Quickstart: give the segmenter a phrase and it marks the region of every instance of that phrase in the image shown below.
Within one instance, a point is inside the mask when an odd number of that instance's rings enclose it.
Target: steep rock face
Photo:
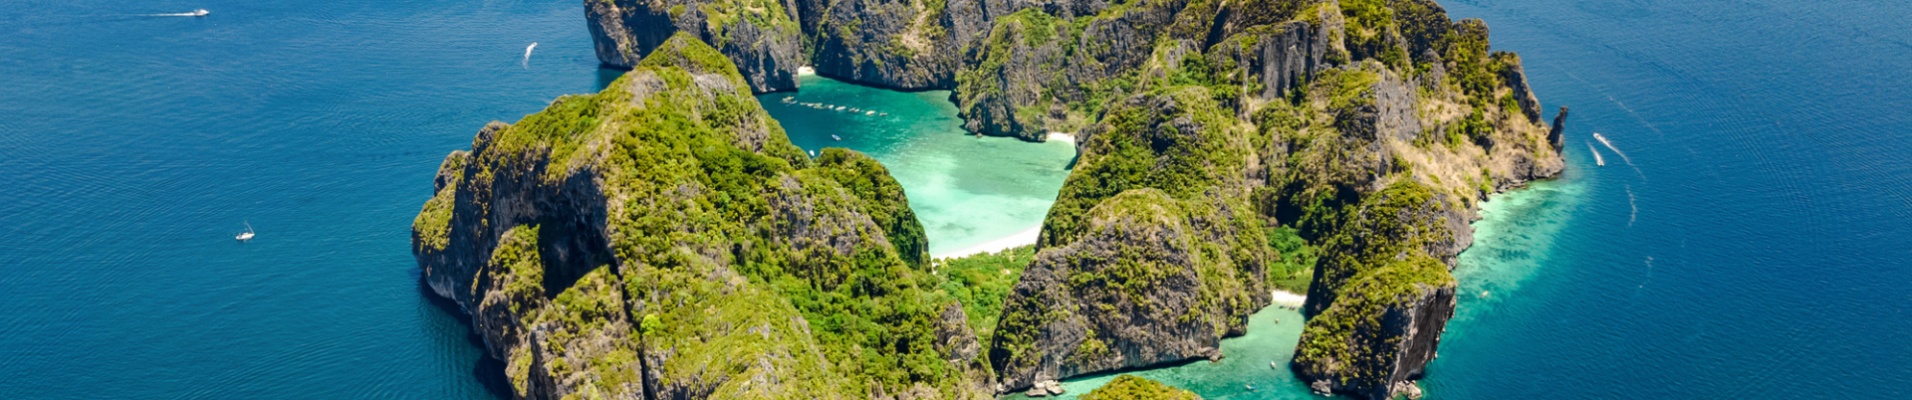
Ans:
[[[816,28],[809,31],[815,45],[814,62],[819,74],[858,83],[908,90],[921,90],[946,88],[960,58],[961,45],[951,33],[953,27],[942,9],[932,8],[945,3],[925,0],[847,0],[819,1],[822,10]]]
[[[1216,31],[1225,37],[1211,52],[1215,65],[1234,65],[1244,76],[1239,79],[1252,85],[1247,93],[1263,101],[1277,99],[1302,84],[1320,70],[1329,67],[1334,60],[1346,58],[1346,50],[1341,47],[1344,24],[1340,9],[1333,3],[1319,4],[1310,9],[1285,13],[1279,12],[1279,6],[1293,6],[1309,4],[1305,2],[1273,2],[1280,4],[1262,5],[1250,2],[1238,7],[1224,8],[1220,18],[1224,21]]]
[[[1123,101],[1097,127],[1044,225],[1038,256],[1007,299],[988,355],[998,371],[1002,391],[1020,390],[1040,381],[1198,358],[1218,358],[1220,338],[1245,332],[1247,316],[1270,301],[1264,283],[1266,263],[1272,258],[1262,223],[1248,200],[1247,143],[1225,109],[1219,108],[1205,87],[1169,88]]]
[[[436,193],[413,223],[414,253],[433,292],[452,300],[468,313],[490,356],[503,360],[515,398],[739,399],[758,398],[978,398],[985,395],[975,339],[958,304],[933,288],[937,280],[921,265],[922,233],[900,189],[881,166],[864,155],[833,148],[814,161],[789,143],[774,120],[764,113],[727,57],[687,34],[669,39],[601,94],[562,97],[545,110],[511,125],[493,122],[478,134],[471,151],[448,155],[435,181]]]
[[[603,64],[629,69],[678,32],[687,32],[716,47],[735,64],[753,93],[796,90],[796,69],[804,64],[802,48],[802,32],[796,21],[798,11],[789,4],[775,0],[676,0],[654,1],[620,0],[584,0],[587,24],[593,38],[596,55]]]
[[[1001,18],[1025,9],[1036,8],[1054,15],[1090,15],[1110,6],[1105,0],[836,0],[825,2],[815,29],[809,31],[816,46],[815,63],[819,74],[864,84],[908,90],[949,89],[956,85],[955,74],[963,65],[965,52],[974,47]]]
[[[997,20],[989,35],[971,48],[969,60],[957,75],[957,91],[952,94],[965,119],[966,128],[977,133],[1041,141],[1049,131],[1072,132],[1089,126],[1105,106],[1136,91],[1143,81],[1159,80],[1212,84],[1221,82],[1187,82],[1191,75],[1172,76],[1159,74],[1178,67],[1189,52],[1204,58],[1201,64],[1190,68],[1237,85],[1210,85],[1224,96],[1244,95],[1266,102],[1299,85],[1315,72],[1347,59],[1342,43],[1344,21],[1337,3],[1305,0],[1276,0],[1241,2],[1218,2],[1175,0],[1144,0],[1112,6],[1094,15],[1071,17],[1031,8]],[[1171,60],[1150,60],[1157,53],[1168,56]],[[1148,65],[1170,66],[1165,70]]]
[[[968,130],[986,135],[1015,137],[1031,141],[1044,141],[1048,131],[1073,131],[1084,126],[1094,115],[1079,104],[1093,97],[1120,98],[1126,95],[1118,82],[1104,82],[1118,76],[1134,74],[1155,49],[1153,43],[1187,4],[1184,0],[1143,0],[1102,11],[1077,24],[1033,7],[999,19],[986,37],[976,44],[964,69],[957,74],[957,87],[952,96],[958,104]]]

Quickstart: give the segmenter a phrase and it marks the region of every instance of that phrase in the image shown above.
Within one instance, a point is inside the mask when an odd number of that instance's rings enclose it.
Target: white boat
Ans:
[[[255,233],[250,225],[249,226],[249,222],[245,224],[247,228],[245,232],[240,233],[234,238],[237,240],[243,242],[248,241],[254,237]]]
[[[209,11],[205,9],[197,9],[188,14],[195,17],[203,17],[209,15]]]
[[[1603,156],[1590,144],[1592,143],[1586,143],[1591,153],[1595,158],[1596,162],[1598,166],[1603,166],[1605,165]]]
[[[831,135],[832,138],[837,141],[841,141],[841,138],[837,135],[833,135],[835,134]]]

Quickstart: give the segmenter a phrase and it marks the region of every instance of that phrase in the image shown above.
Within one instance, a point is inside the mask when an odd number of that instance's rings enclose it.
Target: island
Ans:
[[[978,399],[1054,386],[1052,381],[1220,357],[1220,340],[1245,333],[1249,314],[1268,306],[1277,291],[1305,294],[1306,325],[1291,366],[1316,391],[1378,400],[1413,393],[1455,308],[1455,257],[1472,243],[1472,222],[1487,196],[1561,174],[1565,108],[1546,124],[1517,54],[1491,51],[1484,21],[1451,19],[1430,0],[1156,0],[1045,2],[973,0],[913,1],[585,0],[585,15],[601,62],[631,70],[597,94],[566,96],[513,124],[491,123],[440,165],[433,194],[413,223],[413,250],[431,292],[458,303],[520,398],[746,399],[751,398]],[[797,89],[795,71],[805,65],[830,78],[903,90],[949,89],[969,131],[1041,142],[1055,132],[1074,134],[1079,155],[1033,247],[973,260],[934,260],[906,196],[881,163],[853,151],[827,148],[814,157],[794,146],[751,94]]]

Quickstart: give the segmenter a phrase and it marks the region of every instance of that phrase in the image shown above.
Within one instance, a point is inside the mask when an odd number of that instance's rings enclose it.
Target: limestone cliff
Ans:
[[[922,231],[899,188],[879,163],[855,152],[829,148],[815,161],[793,145],[750,95],[750,86],[725,56],[687,33],[666,40],[601,93],[563,97],[515,124],[491,123],[474,138],[472,149],[448,155],[435,180],[436,193],[413,223],[414,252],[430,288],[468,312],[488,354],[504,363],[515,398],[739,399],[752,398],[900,399],[985,398],[987,375],[960,305],[937,288],[938,280],[926,270]]]
[[[629,69],[678,32],[686,32],[715,47],[732,61],[753,93],[794,90],[798,88],[796,69],[804,64],[801,31],[796,21],[796,9],[792,3],[773,0],[584,0],[585,14],[598,59],[605,65]]]
[[[964,114],[967,129],[985,134],[1041,141],[1049,131],[1074,132],[1086,127],[1106,105],[1138,90],[1145,64],[1165,41],[1207,58],[1199,68],[1225,68],[1242,84],[1232,92],[1246,91],[1260,101],[1279,97],[1328,64],[1330,56],[1345,58],[1339,42],[1342,20],[1336,4],[1295,1],[1233,2],[1224,3],[1180,0],[1140,0],[1109,8],[1097,14],[1071,19],[1031,8],[1000,19],[988,36],[971,49],[972,58],[958,74],[958,85],[953,96]]]

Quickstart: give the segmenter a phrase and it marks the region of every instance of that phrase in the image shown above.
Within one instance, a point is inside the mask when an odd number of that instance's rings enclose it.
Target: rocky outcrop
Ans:
[[[652,1],[620,0],[584,0],[585,14],[598,59],[605,65],[629,69],[678,32],[686,32],[715,47],[735,65],[753,93],[796,90],[797,67],[804,66],[802,32],[796,21],[798,11],[789,4],[775,0],[674,0]]]
[[[975,359],[980,349],[960,305],[933,290],[934,279],[920,262],[925,241],[898,185],[874,159],[836,148],[814,161],[794,146],[751,96],[748,82],[724,56],[687,33],[669,39],[601,93],[560,98],[547,109],[513,124],[492,123],[479,132],[470,151],[450,154],[434,180],[436,192],[413,223],[414,252],[427,285],[469,314],[489,356],[502,360],[515,398],[739,399],[760,398],[977,398],[986,394]]]
[[[1556,152],[1560,151],[1564,145],[1564,136],[1566,119],[1569,113],[1569,108],[1561,105],[1553,121],[1547,137],[1548,142]]]
[[[1018,391],[1040,381],[1195,359],[1219,357],[1220,338],[1245,332],[1247,316],[1270,301],[1264,280],[1270,250],[1260,220],[1252,216],[1243,158],[1228,155],[1246,146],[1226,109],[1219,108],[1206,90],[1191,88],[1175,92],[1137,96],[1114,108],[1094,132],[1044,226],[1039,252],[1008,298],[989,352],[1004,391]],[[1136,163],[1189,167],[1134,171]]]
[[[1079,400],[1199,400],[1201,397],[1189,391],[1176,388],[1151,380],[1130,375],[1120,375],[1101,387],[1082,395]]]
[[[1314,317],[1304,333],[1304,343],[1316,342],[1321,345],[1304,347],[1293,364],[1297,374],[1318,391],[1348,393],[1360,398],[1378,400],[1390,399],[1413,379],[1421,377],[1427,362],[1433,359],[1442,331],[1455,310],[1455,282],[1445,272],[1445,265],[1430,258],[1419,258],[1396,263],[1352,283],[1347,296],[1339,300],[1329,312]]]

